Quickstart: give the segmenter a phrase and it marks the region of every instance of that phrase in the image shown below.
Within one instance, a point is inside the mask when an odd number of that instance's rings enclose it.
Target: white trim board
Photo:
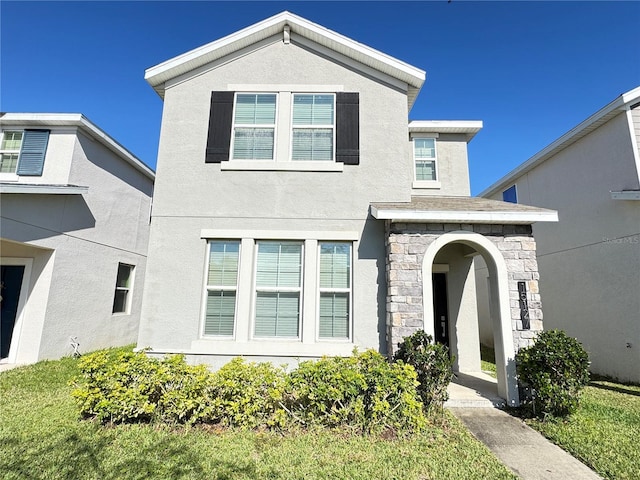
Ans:
[[[201,229],[201,238],[206,239],[241,239],[246,238],[260,240],[322,240],[345,241],[357,241],[359,238],[359,233],[354,231],[294,231],[260,230],[229,230]]]

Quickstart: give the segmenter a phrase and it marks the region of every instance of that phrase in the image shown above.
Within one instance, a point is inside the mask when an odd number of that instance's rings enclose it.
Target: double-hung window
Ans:
[[[255,282],[256,288],[254,337],[275,337],[298,338],[300,334],[300,321],[301,305],[303,242],[258,241],[257,246],[256,273]]]
[[[292,134],[292,160],[297,161],[311,160],[316,161],[334,161],[335,95],[331,94],[293,94]]]
[[[351,243],[345,242],[319,242],[319,339],[336,338],[348,339],[350,335],[351,277]]]
[[[0,173],[15,173],[17,167],[23,135],[23,131],[5,131],[2,135],[2,140],[0,144]]]
[[[240,247],[239,241],[209,241],[209,259],[207,276],[205,317],[204,326],[204,335],[223,336],[233,336],[236,305],[236,295],[238,279],[238,270]]]
[[[131,293],[133,285],[133,278],[134,266],[126,264],[119,263],[117,272],[116,285],[112,313],[130,313]]]
[[[437,180],[436,161],[436,138],[414,138],[413,142],[414,146],[415,177],[416,181],[433,181]]]
[[[274,160],[274,155],[277,94],[266,94],[237,93],[233,121],[233,148],[232,158],[236,160]]]

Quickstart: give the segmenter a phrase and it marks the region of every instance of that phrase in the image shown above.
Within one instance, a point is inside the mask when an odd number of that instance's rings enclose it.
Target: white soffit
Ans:
[[[289,26],[291,33],[298,35],[360,63],[384,73],[409,85],[409,97],[415,99],[427,75],[424,71],[367,46],[289,12],[285,11],[276,15],[210,43],[197,48],[145,70],[145,79],[162,98],[164,94],[164,82],[189,72],[275,35],[282,34],[285,24]]]
[[[136,169],[152,180],[155,180],[155,172],[129,151],[123,146],[83,115],[78,113],[5,113],[0,115],[0,127],[13,126],[24,128],[38,127],[42,128],[47,127],[72,127],[81,128],[83,132],[104,145],[110,150],[115,153]]]
[[[0,185],[0,193],[5,194],[50,194],[79,195],[88,193],[89,187],[85,186],[67,185],[26,184],[14,183],[10,184],[4,183]]]
[[[411,121],[408,126],[410,134],[431,133],[436,133],[465,134],[469,142],[483,127],[483,122],[478,120],[423,120],[421,121]]]
[[[631,106],[640,100],[640,86],[625,93],[624,93],[602,108],[529,159],[481,192],[478,196],[483,197],[487,197],[499,192],[508,185],[513,183],[521,176],[527,173],[546,160],[587,135],[616,116],[624,112]]]
[[[474,212],[470,211],[466,212],[452,211],[430,211],[399,209],[379,209],[372,206],[371,211],[372,215],[377,219],[387,219],[396,222],[412,222],[453,223],[464,223],[503,224],[531,224],[537,222],[558,222],[558,212]]]

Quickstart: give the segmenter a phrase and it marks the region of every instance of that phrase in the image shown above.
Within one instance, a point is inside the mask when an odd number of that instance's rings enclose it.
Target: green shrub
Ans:
[[[76,387],[72,393],[78,404],[82,415],[86,417],[93,417],[102,422],[123,422],[160,420],[170,422],[192,422],[207,416],[206,391],[210,382],[211,373],[203,366],[187,366],[182,356],[172,356],[160,361],[149,357],[141,352],[116,353],[106,350],[82,357],[79,363],[81,377],[75,381]]]
[[[213,374],[208,401],[211,407],[211,414],[208,420],[222,425],[252,428],[263,426],[283,426],[286,422],[286,416],[281,406],[285,383],[286,373],[282,368],[275,367],[270,363],[261,363],[247,362],[239,357],[233,359],[219,370]]]
[[[561,417],[572,413],[578,408],[580,391],[589,381],[589,365],[588,354],[577,340],[568,336],[560,330],[541,331],[533,345],[522,349],[516,355],[516,364],[519,380],[533,390],[533,399],[528,401],[532,403],[534,410],[534,414]]]
[[[400,361],[413,366],[417,373],[417,379],[419,383],[418,392],[428,411],[436,407],[441,408],[443,404],[448,398],[447,388],[453,376],[452,367],[453,360],[449,356],[448,348],[441,344],[434,343],[431,336],[426,334],[423,330],[419,330],[409,337],[405,337],[403,342],[399,344],[398,349],[394,356],[394,361]]]
[[[416,371],[408,365],[391,364],[380,354],[371,350],[362,353],[355,353],[350,357],[324,357],[320,360],[302,362],[297,369],[290,373],[287,380],[286,411],[297,421],[305,425],[316,424],[330,427],[349,425],[363,432],[378,432],[388,429],[400,431],[421,429],[425,423],[422,406],[416,391]]]

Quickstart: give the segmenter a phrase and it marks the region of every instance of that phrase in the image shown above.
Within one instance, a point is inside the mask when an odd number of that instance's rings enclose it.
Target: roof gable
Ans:
[[[165,82],[195,70],[228,55],[232,54],[271,37],[281,34],[284,41],[298,42],[308,47],[315,45],[322,47],[324,53],[348,59],[389,76],[408,85],[408,103],[411,107],[425,79],[425,72],[383,53],[289,12],[285,11],[220,39],[187,52],[150,68],[145,71],[145,79],[162,98],[164,96]]]

